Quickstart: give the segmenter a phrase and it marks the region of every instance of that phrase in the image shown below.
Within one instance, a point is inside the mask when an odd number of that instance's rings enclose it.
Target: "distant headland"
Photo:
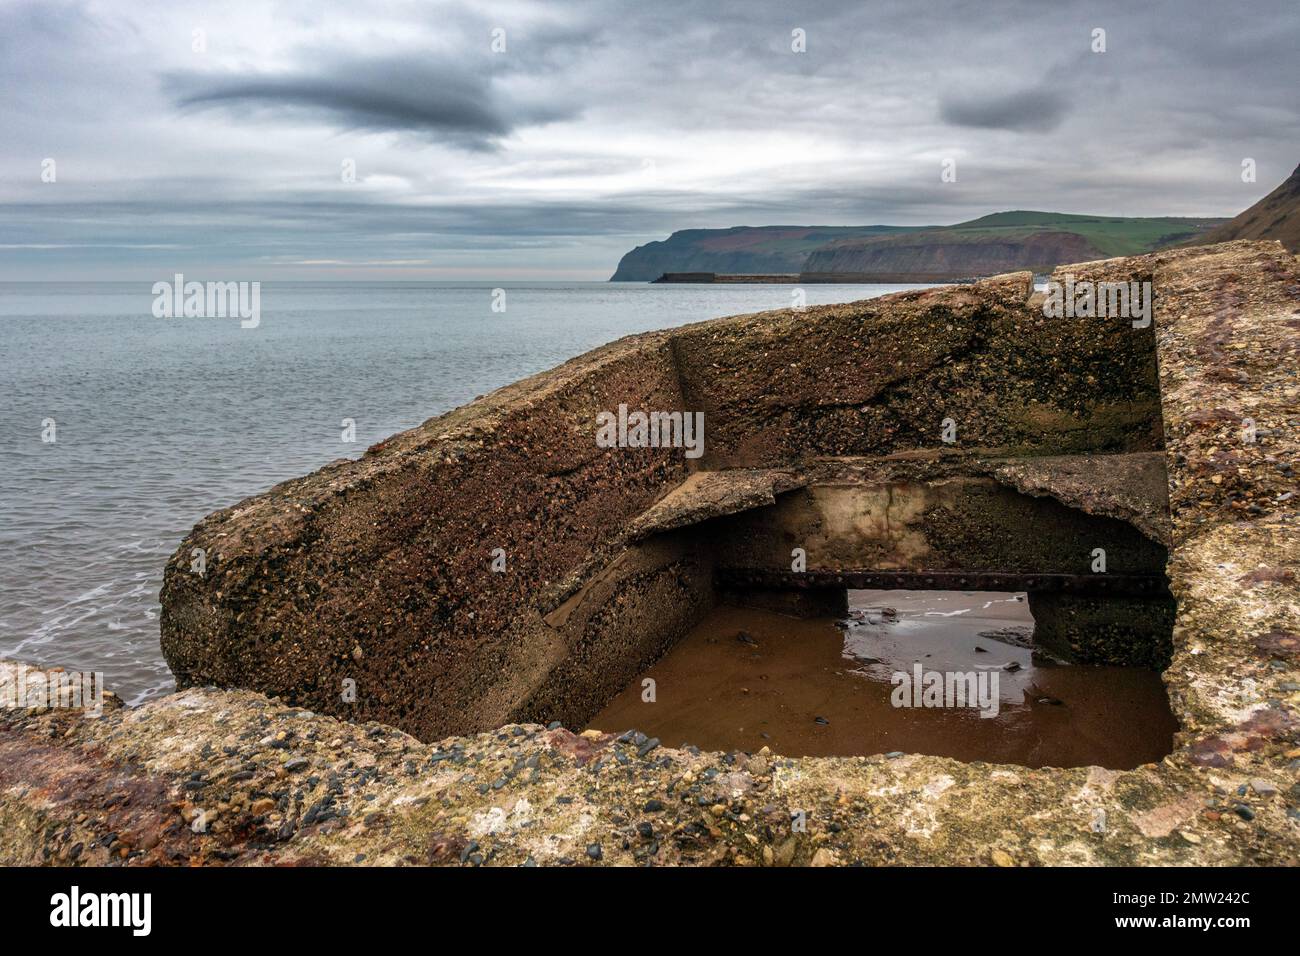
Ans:
[[[1207,232],[1230,222],[1222,218],[1139,218],[1094,216],[1032,211],[1000,212],[956,225],[909,227],[879,225],[858,227],[770,226],[680,230],[663,240],[642,245],[624,255],[610,281],[654,281],[843,282],[947,282],[1020,270],[1044,273],[1063,263],[1142,254],[1170,246],[1192,243]]]
[[[1060,264],[1142,254],[1168,247],[1211,244],[1238,239],[1278,239],[1292,254],[1300,254],[1300,171],[1299,167],[1276,189],[1235,218],[1141,218],[1096,216],[1030,211],[1001,212],[949,226],[770,226],[680,230],[661,241],[641,245],[624,255],[610,281],[709,282],[760,282],[949,283],[1022,270],[1047,273]]]
[[[828,284],[832,283],[857,284],[921,284],[930,283],[957,284],[977,281],[978,276],[966,276],[945,272],[899,272],[895,273],[817,272],[787,273],[760,273],[668,272],[651,281],[655,283],[735,284]]]

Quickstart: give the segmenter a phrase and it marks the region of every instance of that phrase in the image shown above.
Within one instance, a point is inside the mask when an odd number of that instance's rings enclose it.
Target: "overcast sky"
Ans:
[[[1300,163],[1300,5],[1294,0],[1045,3],[854,0],[850,2],[525,2],[415,3],[370,0],[234,3],[0,0],[0,279],[163,278],[178,270],[200,279],[351,278],[604,279],[629,248],[681,228],[773,224],[944,224],[1014,208],[1130,215],[1234,215],[1269,191]],[[956,160],[957,182],[940,182],[942,162]],[[1240,179],[1245,157],[1257,162],[1257,182]],[[1095,28],[1105,29],[1106,52],[1092,53]],[[796,28],[806,34],[806,53],[791,50]],[[345,182],[344,162],[355,163],[355,182]]]

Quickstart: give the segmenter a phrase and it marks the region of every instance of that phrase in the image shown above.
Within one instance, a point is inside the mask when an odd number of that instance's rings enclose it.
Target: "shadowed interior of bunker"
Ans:
[[[966,474],[923,480],[895,476],[880,481],[841,472],[773,497],[772,503],[705,520],[696,530],[666,533],[713,571],[715,603],[694,628],[633,680],[586,723],[607,733],[633,730],[671,746],[687,744],[718,751],[770,749],[786,756],[840,756],[904,752],[1032,766],[1103,766],[1122,770],[1158,760],[1171,751],[1176,726],[1159,673],[1169,662],[1175,606],[1164,578],[1167,550],[1131,522],[1089,514],[1046,496],[1026,494],[992,479]],[[1165,472],[1160,455],[1125,456],[1125,483],[1157,493]],[[687,482],[707,486],[715,479],[699,476]]]
[[[592,717],[587,726],[612,733],[632,729],[672,746],[688,744],[711,750],[770,750],[787,756],[840,756],[904,752],[1034,766],[1099,766],[1126,770],[1168,755],[1177,729],[1159,673],[1170,660],[1175,605],[1163,573],[1168,553],[1147,523],[1090,514],[1046,495],[1027,494],[1004,481],[966,471],[922,479],[910,470],[922,456],[903,456],[905,461],[859,467],[840,461],[807,485],[775,494],[771,503],[706,520],[677,542],[713,571],[715,603],[695,627]],[[1045,468],[1079,468],[1077,479],[1126,487],[1158,512],[1166,474],[1160,453],[1040,460]],[[717,478],[704,473],[687,480],[683,496],[718,497]]]

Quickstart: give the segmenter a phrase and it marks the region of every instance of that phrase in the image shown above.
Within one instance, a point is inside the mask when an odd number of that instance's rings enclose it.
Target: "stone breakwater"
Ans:
[[[205,519],[168,565],[163,643],[182,684],[245,685],[268,693],[197,685],[134,709],[108,704],[97,720],[69,710],[0,710],[0,863],[675,864],[1295,864],[1300,862],[1300,569],[1294,471],[1300,410],[1300,268],[1277,243],[1238,242],[1058,269],[1093,280],[1153,282],[1155,329],[1045,321],[1024,275],[826,309],[725,319],[616,343],[375,446],[360,462],[335,465]],[[1181,729],[1170,757],[1131,771],[1030,769],[915,755],[815,759],[674,749],[636,735],[577,734],[520,720],[535,712],[578,722],[718,599],[711,570],[770,575],[772,527],[818,527],[808,569],[824,576],[866,562],[958,575],[977,568],[1078,578],[1077,556],[1053,543],[1001,548],[1005,522],[971,538],[949,519],[974,499],[1017,521],[1028,497],[1066,538],[1083,522],[1145,575],[1160,546],[1177,611],[1166,684]],[[597,455],[586,415],[640,397],[640,408],[704,408],[712,441],[698,471],[668,454]],[[927,521],[862,530],[828,521],[843,491],[866,500],[902,477],[924,486]],[[483,594],[489,541],[513,558],[515,574]],[[963,451],[934,448],[938,410],[958,421]],[[1148,479],[1152,453],[1163,453],[1167,482],[1153,498]],[[336,681],[352,677],[361,693],[352,709],[339,702]],[[208,575],[187,572],[193,547],[209,551]]]

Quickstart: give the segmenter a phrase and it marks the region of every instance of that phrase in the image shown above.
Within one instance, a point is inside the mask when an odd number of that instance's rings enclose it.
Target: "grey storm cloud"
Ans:
[[[571,118],[580,112],[575,104],[521,102],[502,92],[483,61],[471,61],[470,68],[430,62],[426,58],[410,55],[367,59],[340,59],[308,71],[267,74],[217,75],[198,73],[173,73],[165,77],[165,85],[179,107],[189,109],[224,108],[234,113],[253,107],[277,112],[313,114],[344,129],[405,131],[426,134],[465,148],[483,150],[496,148],[497,142],[517,128]]]
[[[1031,89],[1000,95],[977,95],[963,94],[943,99],[940,104],[940,116],[945,122],[962,127],[1030,132],[1049,132],[1060,126],[1070,108],[1065,94],[1045,89]]]

